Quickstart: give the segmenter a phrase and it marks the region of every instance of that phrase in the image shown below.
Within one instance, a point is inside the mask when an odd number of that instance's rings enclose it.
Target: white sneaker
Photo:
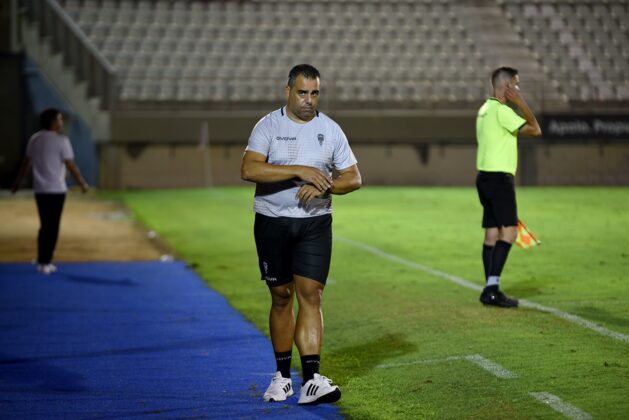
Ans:
[[[42,273],[47,275],[57,271],[57,267],[55,265],[48,263],[50,264],[38,264],[37,267],[38,272]]]
[[[341,392],[338,386],[332,384],[332,380],[324,376],[315,373],[313,378],[302,385],[298,404],[303,405],[313,405],[323,403],[332,403],[338,401],[341,397]]]
[[[277,371],[274,376],[271,383],[264,394],[263,399],[268,402],[274,402],[285,401],[289,397],[293,395],[292,379],[282,377],[281,372]]]

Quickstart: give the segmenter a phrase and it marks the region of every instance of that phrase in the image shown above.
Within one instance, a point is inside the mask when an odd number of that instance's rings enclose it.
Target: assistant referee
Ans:
[[[287,105],[263,117],[253,129],[242,161],[241,175],[244,180],[256,182],[254,205],[255,215],[254,233],[261,276],[268,286],[272,301],[270,313],[270,332],[276,360],[277,371],[263,397],[265,401],[284,401],[293,394],[290,368],[293,342],[298,346],[304,378],[298,404],[317,404],[337,401],[341,395],[340,389],[328,378],[319,374],[320,355],[323,332],[321,301],[330,266],[332,239],[332,205],[331,194],[346,194],[361,187],[361,177],[356,160],[345,135],[337,123],[318,110],[320,91],[320,76],[317,68],[303,63],[290,70],[286,89]],[[296,292],[299,308],[296,320],[293,311],[293,299]],[[333,170],[339,173],[333,180]]]
[[[479,109],[476,122],[476,133],[478,145],[477,156],[477,173],[476,184],[480,201],[483,207],[483,215],[482,226],[485,230],[482,257],[485,274],[486,285],[479,299],[484,305],[494,305],[500,307],[518,307],[518,300],[507,297],[499,288],[500,277],[511,247],[517,236],[516,226],[518,221],[514,179],[517,167],[517,139],[518,133],[531,136],[541,136],[542,132],[536,119],[521,93],[519,87],[520,80],[517,70],[509,67],[501,67],[493,71],[491,79],[494,94]],[[513,104],[523,116],[518,115],[507,103]]]

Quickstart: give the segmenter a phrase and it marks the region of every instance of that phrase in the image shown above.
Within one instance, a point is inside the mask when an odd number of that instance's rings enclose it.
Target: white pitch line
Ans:
[[[495,376],[500,378],[509,379],[513,379],[518,377],[518,375],[506,369],[500,365],[480,355],[476,354],[477,355],[470,355],[463,357],[467,360],[473,363],[490,372]]]
[[[576,420],[586,420],[593,419],[591,415],[576,407],[563,401],[558,397],[552,394],[544,392],[531,392],[529,395],[541,402],[549,405],[552,409],[569,418]]]
[[[460,277],[417,263],[383,251],[370,245],[347,238],[341,236],[335,235],[334,239],[348,244],[372,254],[396,263],[439,277],[466,288],[477,291],[482,291],[482,287],[470,281]],[[520,306],[529,308],[548,313],[573,323],[614,339],[625,343],[629,343],[629,335],[610,330],[584,318],[565,312],[555,308],[549,307],[527,300],[521,299]]]
[[[376,368],[393,368],[420,364],[423,365],[428,365],[441,363],[445,363],[450,361],[465,360],[474,364],[489,372],[498,378],[509,379],[513,379],[518,378],[518,375],[510,371],[498,364],[478,354],[473,355],[453,356],[441,359],[430,359],[406,362],[386,364],[377,365]]]

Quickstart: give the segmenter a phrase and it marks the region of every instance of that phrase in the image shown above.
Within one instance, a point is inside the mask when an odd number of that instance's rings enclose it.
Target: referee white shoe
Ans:
[[[324,403],[332,403],[338,401],[341,397],[341,392],[338,386],[332,384],[332,380],[324,376],[315,373],[313,378],[302,385],[298,404],[303,405],[314,405]]]
[[[286,378],[282,377],[281,372],[277,371],[272,379],[272,381],[263,396],[264,401],[270,402],[274,402],[285,401],[289,397],[293,395],[293,391],[292,382],[291,378]]]

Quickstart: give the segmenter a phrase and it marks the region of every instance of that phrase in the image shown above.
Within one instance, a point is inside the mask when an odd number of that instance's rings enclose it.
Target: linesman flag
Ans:
[[[527,228],[527,226],[519,219],[516,227],[517,231],[517,237],[515,242],[519,247],[527,249],[542,244],[535,236],[531,230]]]

